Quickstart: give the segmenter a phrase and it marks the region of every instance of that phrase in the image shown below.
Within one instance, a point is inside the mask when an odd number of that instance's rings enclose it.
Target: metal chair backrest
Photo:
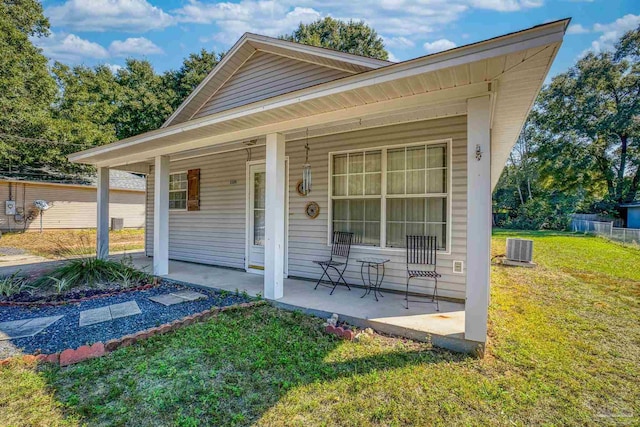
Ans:
[[[340,257],[344,258],[348,260],[350,251],[350,247],[353,239],[353,233],[347,232],[335,231],[333,235],[333,243],[331,253],[331,260],[335,257]]]
[[[435,270],[437,259],[436,260],[437,252],[437,236],[407,235],[406,238],[407,260],[407,266],[411,264],[416,265],[432,265],[435,272]]]

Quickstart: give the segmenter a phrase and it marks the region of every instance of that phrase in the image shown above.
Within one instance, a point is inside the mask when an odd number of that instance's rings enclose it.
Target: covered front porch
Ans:
[[[314,291],[315,281],[286,278],[284,282],[284,297],[272,301],[276,306],[290,310],[299,310],[303,312],[325,318],[334,313],[339,315],[340,320],[362,328],[369,327],[381,332],[423,341],[429,341],[437,346],[463,352],[475,352],[478,344],[464,339],[465,309],[463,303],[440,300],[440,312],[436,311],[435,304],[425,303],[412,303],[409,309],[405,309],[404,294],[385,291],[377,303],[372,294],[361,298],[365,290],[352,285],[352,291],[343,286],[338,287],[333,295],[329,295],[330,289],[323,286]],[[233,292],[245,292],[251,296],[263,296],[264,281],[262,276],[232,269],[172,260],[169,264],[169,273],[165,278],[198,286]],[[149,271],[153,263],[153,258],[138,254],[133,257],[134,266]]]
[[[147,174],[147,223],[146,260],[155,275],[228,290],[242,289],[281,305],[301,308],[322,315],[337,313],[350,323],[421,339],[459,340],[469,346],[483,346],[486,341],[490,284],[491,193],[562,40],[567,21],[558,21],[495,39],[396,64],[381,64],[318,50],[298,58],[300,46],[246,34],[205,81],[161,129],[69,156],[72,161],[98,167],[98,257],[108,256],[108,169],[119,169]],[[358,259],[374,256],[388,260],[384,302],[360,297],[361,291],[340,289],[331,297],[326,289],[313,291],[314,282],[289,278],[317,279],[322,273],[312,262],[330,258],[334,231],[353,233],[355,240],[345,278],[350,283],[360,283]],[[406,311],[402,303],[409,265],[404,239],[407,235],[436,236],[439,243],[432,265],[440,278],[438,292],[442,299],[440,314],[424,303]],[[284,50],[303,62],[312,61],[314,69],[306,75],[312,82],[295,90],[265,93],[259,100],[250,97],[255,91],[242,89],[238,102],[223,90],[247,83],[267,89],[290,87],[285,73],[295,67],[281,58]],[[286,62],[281,73],[272,73],[278,84],[262,85],[263,64]],[[313,170],[313,190],[298,192],[298,178],[309,163]],[[348,70],[348,75],[323,81],[327,68]],[[432,295],[433,283],[419,279],[415,292]],[[238,270],[258,270],[254,276]]]

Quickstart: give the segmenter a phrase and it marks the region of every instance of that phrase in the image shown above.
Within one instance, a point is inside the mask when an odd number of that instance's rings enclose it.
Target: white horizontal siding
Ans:
[[[29,183],[12,183],[13,195],[17,208],[24,208],[27,212],[32,207],[35,200],[41,199],[46,201],[53,206],[43,214],[42,220],[44,229],[72,229],[95,228],[97,216],[96,187],[91,187],[42,185]],[[143,228],[145,221],[145,197],[144,192],[110,190],[109,217],[123,218],[125,228]],[[15,222],[14,216],[6,216],[4,202],[9,199],[9,183],[0,181],[0,230],[23,230],[24,224]],[[36,230],[41,226],[39,217],[28,225],[27,230]]]
[[[244,268],[245,246],[245,224],[246,170],[247,153],[243,150],[172,162],[170,166],[171,173],[200,168],[200,211],[169,211],[169,255],[171,259],[240,268]],[[146,251],[149,256],[153,256],[153,211],[154,173],[153,167],[148,177]],[[252,149],[252,160],[264,159],[264,147]]]
[[[274,54],[258,51],[227,81],[218,90],[203,106],[194,116],[194,118],[200,117],[283,94],[340,78],[351,74],[346,72]]]
[[[300,178],[304,156],[304,139],[286,143],[286,155],[290,158],[288,187],[290,204],[289,213],[289,275],[314,279],[319,277],[321,270],[311,261],[327,257],[331,248],[327,245],[328,221],[328,152],[336,151],[452,138],[451,254],[438,256],[438,271],[443,275],[439,287],[441,296],[463,299],[465,294],[465,275],[452,273],[453,260],[466,260],[466,116],[455,117],[410,123],[313,138],[309,140],[313,180],[313,192],[307,197],[298,196],[295,186]],[[201,210],[196,212],[170,211],[169,256],[173,259],[216,265],[244,268],[245,246],[246,168],[247,154],[244,150],[173,162],[169,165],[172,172],[201,168]],[[397,249],[354,248],[346,277],[349,282],[361,283],[359,265],[353,260],[362,255],[384,255],[393,261],[388,264],[383,287],[403,290],[406,282],[405,251]],[[147,240],[147,254],[153,255],[153,170],[148,179]],[[320,215],[315,219],[307,218],[303,210],[309,201],[316,201],[320,206]],[[431,283],[417,278],[412,283],[412,290],[430,289]],[[251,160],[264,159],[264,147],[257,147],[252,150]]]
[[[311,261],[328,257],[330,250],[327,240],[328,230],[328,165],[330,152],[452,138],[452,148],[451,255],[438,255],[438,270],[443,276],[439,284],[439,295],[462,299],[465,297],[465,275],[452,273],[453,260],[466,260],[466,115],[449,118],[417,122],[320,137],[309,140],[310,151],[309,158],[312,167],[313,191],[306,197],[299,196],[294,188],[301,177],[302,165],[305,159],[304,140],[288,142],[286,153],[290,160],[289,189],[290,193],[289,238],[289,275],[317,279],[321,270]],[[354,259],[363,256],[383,256],[392,260],[387,265],[383,287],[404,290],[406,279],[405,251],[397,249],[363,248],[353,247],[351,254],[351,261],[344,277],[351,283],[361,283],[360,266]],[[308,219],[303,210],[309,201],[316,201],[320,207],[320,215],[315,219]],[[425,287],[430,290],[433,282],[422,279],[412,279],[411,290],[419,291]]]

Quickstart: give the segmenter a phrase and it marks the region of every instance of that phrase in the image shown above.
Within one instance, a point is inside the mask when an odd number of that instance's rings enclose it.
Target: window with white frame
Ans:
[[[331,156],[332,190],[332,214],[331,223],[333,231],[346,231],[354,233],[354,244],[381,247],[404,247],[406,235],[436,235],[439,248],[445,250],[447,246],[448,208],[448,143],[424,143],[371,150],[353,151],[346,153],[336,153]]]
[[[187,189],[188,187],[187,172],[171,173],[169,179],[169,210],[186,210],[187,202]]]

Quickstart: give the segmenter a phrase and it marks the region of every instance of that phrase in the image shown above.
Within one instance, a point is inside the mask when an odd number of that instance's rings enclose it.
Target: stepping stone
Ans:
[[[40,332],[55,322],[63,317],[62,315],[60,316],[55,316],[26,319],[4,322],[0,322],[0,341],[3,340],[13,339],[32,336]]]
[[[201,299],[206,299],[207,297],[206,295],[198,292],[187,290],[183,290],[185,291],[178,291],[171,294],[185,299],[189,301],[193,301]]]
[[[142,313],[139,307],[135,301],[129,301],[127,302],[118,304],[110,305],[109,307],[111,314],[112,319],[115,319],[140,314]]]
[[[149,297],[150,300],[161,304],[167,306],[173,305],[185,302],[198,300],[201,299],[206,299],[207,295],[193,291],[186,290],[184,291],[179,291],[167,294],[164,294],[152,297]]]
[[[119,318],[140,314],[142,313],[136,301],[128,301],[128,302],[111,305],[94,309],[91,309],[80,312],[79,326],[82,327],[113,320]]]
[[[150,300],[161,304],[165,306],[168,306],[186,302],[187,300],[178,296],[171,294],[162,294],[164,295],[152,296],[154,297],[149,297]]]
[[[112,320],[111,313],[108,306],[99,308],[86,310],[80,312],[79,325],[81,327]]]

